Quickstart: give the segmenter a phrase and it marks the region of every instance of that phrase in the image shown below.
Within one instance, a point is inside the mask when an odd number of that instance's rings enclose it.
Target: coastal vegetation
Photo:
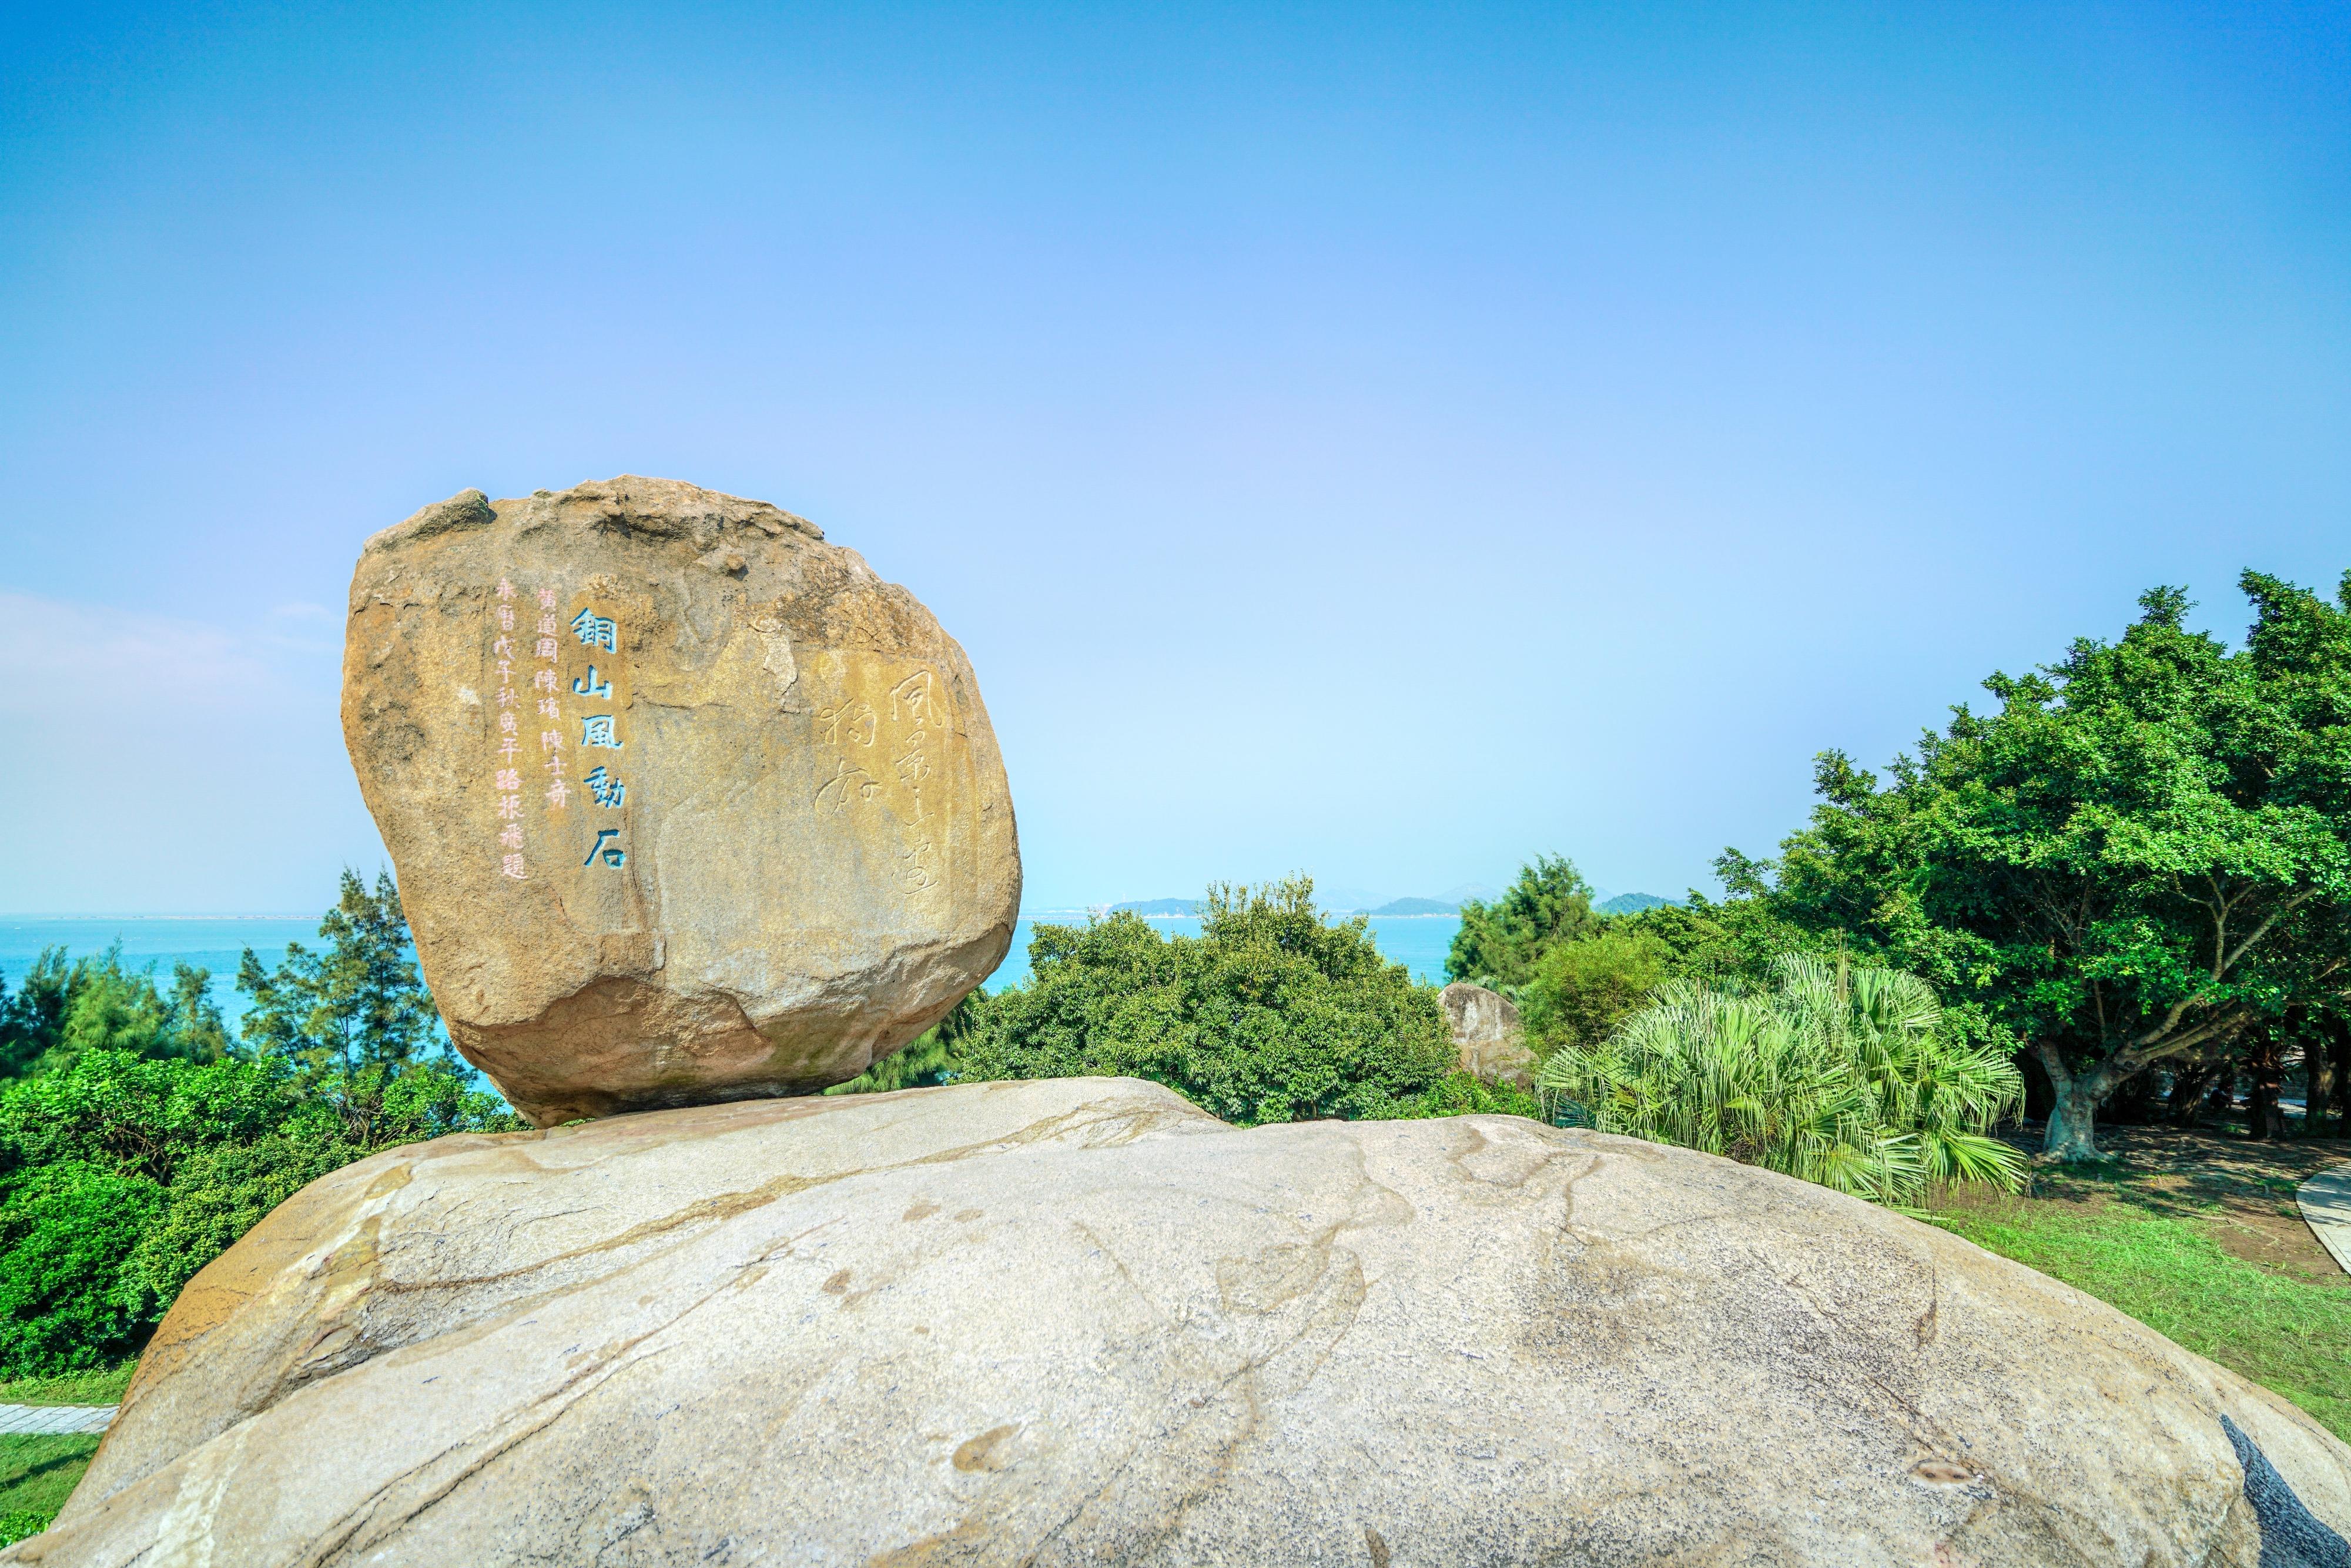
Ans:
[[[105,1369],[137,1351],[190,1277],[303,1184],[376,1149],[450,1132],[519,1125],[436,1039],[429,998],[416,975],[394,889],[387,877],[371,890],[346,873],[339,902],[321,924],[322,949],[292,946],[274,969],[247,951],[239,982],[254,1001],[234,1041],[204,994],[208,976],[183,966],[167,995],[148,974],[124,969],[117,953],[70,966],[48,954],[5,1002],[19,1071],[0,1083],[0,1377],[51,1376]]]
[[[2185,592],[2158,588],[2141,597],[2142,617],[2114,643],[2078,639],[2058,663],[2022,676],[1996,673],[1984,682],[1998,707],[1980,715],[1963,706],[1879,779],[1834,751],[1817,759],[1818,808],[1770,861],[1727,853],[1720,869],[1734,899],[1817,940],[1834,940],[1932,980],[1985,1037],[2018,1052],[2039,1081],[2048,1154],[2068,1162],[2095,1159],[2099,1110],[2118,1096],[2227,1076],[2249,1081],[2256,1136],[2283,1132],[2277,1092],[2283,1062],[2299,1057],[2312,1088],[2312,1119],[2323,1122],[2351,1033],[2351,574],[2334,602],[2275,579],[2250,572],[2241,580],[2254,617],[2241,649],[2187,627]]]
[[[1201,935],[1165,936],[1134,911],[1117,911],[1081,925],[1038,925],[1031,942],[1031,978],[990,997],[975,993],[933,1031],[837,1093],[957,1081],[1123,1074],[1159,1082],[1239,1126],[1329,1117],[1383,1119],[1494,1110],[1536,1113],[1532,1097],[1462,1074],[1436,993],[1379,954],[1363,916],[1333,921],[1315,907],[1311,879],[1297,877],[1261,886],[1214,885],[1201,903]]]
[[[1536,1082],[1585,1112],[1598,1129],[1723,1155],[1881,1202],[1916,1204],[1932,1183],[1975,1181],[2014,1188],[2023,1166],[2014,1148],[1991,1135],[1995,1123],[2022,1102],[2020,1073],[2005,1052],[1962,1039],[1948,1026],[1932,989],[1914,975],[1792,952],[1775,960],[1776,987],[1760,993],[1684,978],[1667,982],[1593,1046],[1572,1040],[1550,1054]]]

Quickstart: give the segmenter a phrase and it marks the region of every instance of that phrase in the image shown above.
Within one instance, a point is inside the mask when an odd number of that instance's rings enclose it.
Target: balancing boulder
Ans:
[[[391,852],[424,974],[457,1047],[539,1124],[635,1109],[815,1090],[852,1077],[936,1020],[998,964],[1010,942],[1021,882],[1006,772],[968,660],[925,607],[806,521],[772,507],[670,481],[624,477],[506,502],[469,490],[369,539],[352,581],[345,657],[342,722],[363,793]]]

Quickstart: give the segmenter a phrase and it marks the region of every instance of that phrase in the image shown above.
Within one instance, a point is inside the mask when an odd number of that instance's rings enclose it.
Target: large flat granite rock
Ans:
[[[455,1137],[381,1154],[308,1187],[194,1280],[162,1327],[95,1463],[55,1528],[0,1560],[64,1565],[863,1563],[1824,1564],[1955,1568],[2262,1564],[2263,1539],[2325,1541],[2351,1527],[2351,1450],[2293,1407],[2080,1293],[1934,1228],[1816,1186],[1690,1152],[1502,1117],[1230,1129],[1149,1083],[1073,1079],[733,1104],[630,1115],[539,1134]]]

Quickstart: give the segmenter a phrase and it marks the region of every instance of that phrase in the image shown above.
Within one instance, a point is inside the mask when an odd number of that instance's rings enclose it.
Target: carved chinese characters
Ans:
[[[967,660],[921,605],[805,523],[772,507],[664,481],[629,479],[494,505],[470,491],[371,539],[355,578],[346,659],[345,729],[366,796],[392,855],[424,970],[456,1044],[542,1123],[636,1107],[812,1090],[850,1077],[925,1027],[996,966],[1008,944],[1019,894],[1017,839],[1000,758]]]
[[[572,677],[570,691],[591,709],[580,715],[579,765],[587,770],[579,780],[586,798],[588,848],[580,866],[615,870],[628,863],[622,824],[603,814],[619,810],[624,804],[627,789],[617,775],[618,759],[606,760],[594,753],[622,751],[626,745],[620,736],[615,681],[621,671],[619,629],[613,618],[598,614],[593,605],[581,608],[569,622],[569,632],[590,659],[584,674]],[[600,649],[605,662],[601,667],[594,662]]]
[[[499,576],[489,609],[494,632],[488,645],[494,695],[492,789],[496,800],[496,855],[501,875],[511,881],[524,881],[530,875],[526,795],[538,795],[544,811],[562,811],[569,797],[560,747],[560,715],[554,666],[557,653],[551,612],[559,598],[555,587],[537,588],[537,635],[519,623],[517,604],[528,602],[508,576]],[[538,767],[549,776],[543,792],[526,782],[527,735],[538,735]],[[529,668],[529,686],[518,688],[519,668]],[[532,659],[520,657],[527,643]]]
[[[943,887],[939,841],[934,829],[937,814],[925,806],[922,792],[932,773],[926,751],[932,728],[951,733],[955,726],[949,708],[938,695],[935,672],[921,667],[890,686],[885,699],[851,698],[818,713],[820,736],[835,753],[835,770],[815,792],[811,802],[820,810],[843,817],[854,811],[870,811],[895,841],[895,855],[889,875],[902,893],[912,899]],[[875,671],[858,684],[871,686],[891,672]]]
[[[514,681],[516,634],[515,589],[509,579],[499,579],[492,609],[496,634],[490,639],[489,649],[496,679],[494,788],[497,801],[499,860],[502,875],[517,882],[528,877],[528,861],[525,850],[520,761],[519,697]]]

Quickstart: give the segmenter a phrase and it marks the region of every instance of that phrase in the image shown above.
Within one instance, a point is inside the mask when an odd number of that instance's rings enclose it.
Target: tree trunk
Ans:
[[[2265,1030],[2247,1045],[2242,1061],[2247,1081],[2248,1137],[2258,1140],[2277,1138],[2283,1135],[2283,1123],[2280,1102],[2283,1079],[2283,1048],[2275,1032]]]
[[[2097,1097],[2088,1078],[2074,1079],[2059,1089],[2047,1122],[2043,1151],[2060,1162],[2070,1163],[2101,1158],[2095,1141],[2095,1113]]]
[[[2174,1127],[2190,1131],[2196,1126],[2216,1072],[2214,1066],[2206,1061],[2183,1062],[2176,1071],[2168,1100],[2168,1120]]]
[[[2049,1040],[2034,1041],[2032,1051],[2047,1075],[2055,1099],[2047,1116],[2043,1154],[2064,1164],[2099,1159],[2095,1140],[2095,1114],[2098,1103],[2116,1086],[2112,1058],[2079,1074],[2067,1065],[2062,1047]]]
[[[2327,1033],[2330,1038],[2335,1113],[2335,1136],[2351,1136],[2351,1021],[2336,1019],[2330,1020]]]
[[[2335,1086],[2335,1067],[2328,1031],[2315,1027],[2303,1037],[2306,1088],[2303,1135],[2318,1138],[2326,1136],[2328,1118],[2334,1103]]]

